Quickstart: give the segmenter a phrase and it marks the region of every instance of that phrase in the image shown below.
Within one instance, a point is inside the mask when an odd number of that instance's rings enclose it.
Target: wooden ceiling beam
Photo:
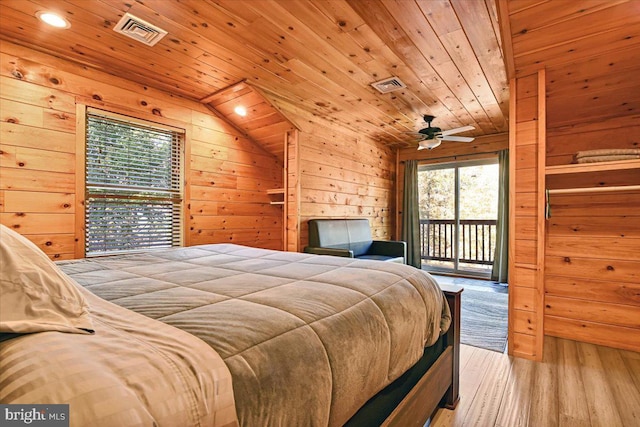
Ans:
[[[509,8],[509,0],[495,0],[497,8],[498,18],[500,29],[500,35],[502,43],[503,57],[504,62],[507,74],[507,79],[510,80],[514,78],[516,74],[516,70],[514,58],[513,44]]]
[[[209,95],[208,95],[198,101],[204,104],[208,104],[214,101],[218,101],[218,104],[220,99],[227,99],[231,93],[232,94],[236,93],[239,91],[247,88],[246,79],[242,79],[242,80],[224,88],[218,90]]]

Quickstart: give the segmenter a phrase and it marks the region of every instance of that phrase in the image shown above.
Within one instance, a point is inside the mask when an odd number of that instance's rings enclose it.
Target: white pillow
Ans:
[[[0,224],[0,333],[17,334],[51,331],[88,334],[93,332],[93,326],[90,317],[88,305],[74,282],[59,269],[37,246],[21,235]]]

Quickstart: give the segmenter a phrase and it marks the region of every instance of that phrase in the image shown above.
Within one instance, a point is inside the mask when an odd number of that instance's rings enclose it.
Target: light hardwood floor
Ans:
[[[568,340],[546,337],[543,362],[534,362],[478,348],[463,345],[461,350],[460,401],[455,411],[440,409],[432,419],[431,427],[467,426],[472,427],[490,426],[511,427],[523,426],[536,427],[558,426],[563,427],[575,426],[640,427],[640,353],[632,352]]]

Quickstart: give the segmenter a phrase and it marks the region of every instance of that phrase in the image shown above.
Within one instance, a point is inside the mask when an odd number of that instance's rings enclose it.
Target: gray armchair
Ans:
[[[309,229],[309,246],[304,248],[303,252],[322,255],[328,255],[405,263],[406,257],[406,243],[402,241],[390,241],[372,240],[370,227],[368,219],[313,219],[308,221]]]

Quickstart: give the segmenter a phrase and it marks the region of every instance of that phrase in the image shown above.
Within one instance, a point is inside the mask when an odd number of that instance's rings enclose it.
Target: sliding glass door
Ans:
[[[423,267],[428,270],[453,272],[473,275],[488,276],[491,271],[495,249],[496,225],[498,202],[498,166],[497,159],[441,165],[421,165],[418,174],[421,245],[421,255]]]

